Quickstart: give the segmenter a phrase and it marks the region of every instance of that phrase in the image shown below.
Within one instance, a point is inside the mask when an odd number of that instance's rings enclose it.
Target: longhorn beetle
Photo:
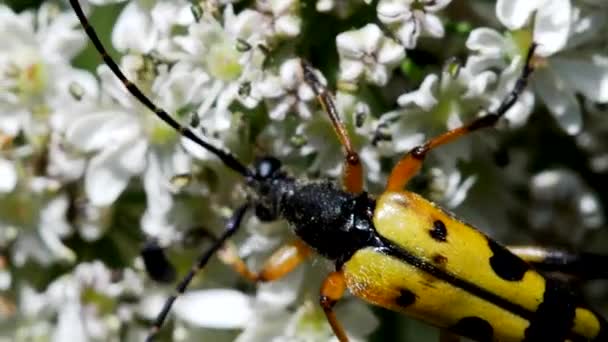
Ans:
[[[295,179],[282,170],[281,162],[273,157],[262,158],[252,167],[247,167],[233,155],[200,138],[153,103],[128,79],[107,53],[94,30],[89,24],[77,0],[69,0],[90,39],[108,66],[134,97],[181,134],[217,156],[226,166],[241,175],[254,196],[235,210],[224,231],[177,285],[175,294],[169,297],[155,321],[148,340],[152,339],[161,327],[178,295],[184,292],[193,278],[238,230],[245,215],[252,210],[261,221],[286,220],[300,239],[278,249],[259,272],[251,272],[236,253],[223,253],[222,260],[251,281],[274,281],[292,271],[313,251],[335,263],[335,270],[326,277],[320,289],[320,304],[335,335],[341,342],[349,340],[333,309],[346,290],[371,303],[412,316],[442,329],[442,336],[449,340],[455,334],[482,341],[608,341],[608,329],[606,321],[585,305],[562,281],[544,275],[538,270],[551,269],[558,263],[577,274],[577,266],[586,262],[607,261],[605,257],[561,252],[532,247],[507,249],[424,198],[402,189],[419,170],[427,154],[434,149],[482,128],[493,126],[517,101],[533,71],[534,44],[529,48],[519,79],[497,109],[465,125],[434,137],[407,153],[392,170],[384,192],[375,199],[363,190],[363,170],[359,157],[339,116],[330,93],[318,80],[307,62],[302,61],[303,76],[314,92],[327,115],[345,152],[343,168],[343,190],[328,180],[310,181]],[[585,268],[581,275],[590,278],[604,275]]]

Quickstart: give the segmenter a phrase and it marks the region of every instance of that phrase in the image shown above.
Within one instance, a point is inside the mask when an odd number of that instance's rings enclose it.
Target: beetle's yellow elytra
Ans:
[[[445,281],[423,272],[419,269],[398,259],[384,254],[370,247],[356,252],[344,265],[344,272],[348,287],[355,295],[377,305],[406,314],[442,328],[449,328],[458,333],[484,341],[495,339],[502,341],[522,341],[528,321],[510,312],[471,294]]]
[[[545,285],[545,279],[525,263],[470,226],[458,220],[419,195],[409,192],[391,192],[378,197],[374,218],[374,224],[379,234],[421,259],[445,269],[454,276],[482,286],[486,290],[509,299],[528,310],[535,311],[542,302]],[[437,260],[443,260],[439,265]],[[440,234],[439,230],[446,231]]]
[[[348,286],[354,294],[380,306],[405,313],[435,325],[481,341],[536,341],[546,336],[551,341],[571,340],[576,341],[601,340],[605,329],[603,321],[591,311],[579,305],[580,299],[561,281],[545,277],[527,263],[474,228],[456,219],[450,214],[417,194],[404,191],[385,193],[377,199],[373,219],[374,227],[383,241],[383,247],[360,249],[342,266]]]

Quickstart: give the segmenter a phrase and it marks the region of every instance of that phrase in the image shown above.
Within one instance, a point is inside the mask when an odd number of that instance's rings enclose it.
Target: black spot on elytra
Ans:
[[[440,254],[435,254],[432,259],[434,263],[440,265],[444,265],[446,264],[448,259],[444,256]]]
[[[567,338],[573,340],[571,334],[571,330],[574,324],[575,312],[577,305],[580,301],[579,297],[575,294],[567,284],[561,281],[550,278],[546,278],[545,290],[542,303],[540,303],[529,324],[524,333],[525,337],[523,341],[527,342],[538,341],[563,341]]]
[[[493,337],[493,327],[487,321],[483,319],[478,317],[471,316],[460,319],[457,324],[450,328],[451,331],[459,335],[473,339],[473,340],[481,342],[492,341]]]
[[[446,242],[447,240],[447,229],[444,223],[440,220],[435,220],[433,223],[433,227],[430,231],[430,235],[434,240],[442,242]]]
[[[411,291],[407,289],[400,289],[399,292],[399,296],[395,299],[395,303],[401,307],[405,308],[413,304],[416,300],[417,296]]]
[[[492,257],[489,258],[490,265],[496,274],[501,278],[508,281],[518,281],[522,280],[524,275],[531,267],[524,261],[510,252],[506,249],[491,239],[488,239],[488,243],[490,248],[493,253]]]
[[[598,333],[594,339],[592,340],[593,342],[608,341],[608,323],[602,317],[595,313],[594,314],[600,323],[600,327]]]

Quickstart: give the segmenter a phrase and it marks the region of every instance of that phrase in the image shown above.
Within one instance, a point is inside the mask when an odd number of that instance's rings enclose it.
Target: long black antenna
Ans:
[[[70,0],[70,3],[86,33],[106,64],[119,79],[128,91],[144,105],[157,115],[158,117],[185,137],[214,154],[227,166],[245,177],[253,176],[251,171],[244,165],[232,154],[224,151],[203,140],[196,135],[188,128],[183,126],[174,119],[163,109],[157,106],[133,83],[126,77],[119,67],[109,55],[99,38],[95,30],[89,23],[78,1],[79,0]]]

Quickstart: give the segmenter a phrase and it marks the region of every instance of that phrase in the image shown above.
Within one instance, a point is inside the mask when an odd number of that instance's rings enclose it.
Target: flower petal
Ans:
[[[390,24],[407,20],[407,19],[411,18],[412,14],[410,6],[406,1],[382,0],[378,2],[378,3],[376,12],[379,20],[385,24]]]
[[[404,94],[399,97],[397,101],[400,106],[404,107],[409,105],[414,104],[423,109],[427,111],[437,104],[437,100],[434,94],[434,88],[436,87],[439,80],[438,76],[434,74],[431,74],[424,79],[418,90]]]
[[[14,163],[0,157],[0,193],[7,193],[13,190],[17,183],[17,175]]]
[[[245,327],[252,318],[254,314],[250,297],[238,291],[230,289],[214,289],[210,290],[189,291],[176,302],[174,308],[175,315],[179,318],[191,324],[202,327],[222,329],[232,329]]]
[[[163,167],[162,162],[167,160],[162,160],[163,157],[169,159],[171,155],[162,155],[161,152],[154,149],[150,149],[150,153],[147,154],[147,166],[143,176],[143,183],[146,194],[146,198],[147,206],[141,222],[142,230],[149,235],[162,239],[168,234],[174,234],[171,225],[167,221],[167,215],[172,207],[173,201],[168,184],[168,179],[163,173]]]
[[[608,102],[608,57],[592,56],[589,60],[562,58],[555,57],[550,59],[551,66],[558,74],[569,82],[572,87],[589,99],[595,102],[604,103]]]
[[[415,48],[420,34],[420,28],[419,21],[414,19],[415,20],[409,20],[399,27],[396,32],[394,32],[400,43],[407,49],[411,49]]]
[[[69,142],[83,151],[88,152],[104,148],[113,144],[121,144],[134,138],[140,133],[140,128],[134,117],[130,117],[126,113],[119,111],[109,110],[97,112],[89,115],[84,115],[69,126],[66,133],[66,137]]]
[[[541,42],[536,52],[542,56],[548,56],[560,50],[565,46],[569,36],[571,27],[570,23],[572,15],[572,10],[570,0],[552,0],[548,1],[539,8],[535,18],[534,27],[534,42]]]
[[[360,301],[348,301],[336,309],[338,315],[348,333],[365,340],[364,337],[372,333],[379,325],[379,321],[372,311],[369,306]]]
[[[402,60],[405,56],[405,51],[403,47],[392,40],[384,40],[381,47],[377,53],[377,62],[381,64],[386,64],[390,66],[395,65]]]
[[[53,19],[49,26],[44,28],[44,32],[38,32],[40,41],[42,42],[40,48],[44,56],[48,57],[64,58],[73,59],[86,45],[86,38],[79,29],[75,29],[78,27],[76,18],[69,13],[65,12],[58,15]],[[39,10],[46,10],[51,13],[55,9],[49,6],[42,5]]]
[[[581,129],[582,125],[582,117],[580,107],[573,91],[567,85],[562,78],[553,72],[553,69],[543,68],[537,71],[532,83],[537,93],[557,120],[559,125],[569,134],[573,135],[578,133]]]
[[[130,142],[124,145],[113,146],[103,151],[91,160],[85,176],[85,190],[90,200],[93,205],[102,206],[108,205],[114,202],[126,187],[131,177],[135,174],[141,172],[145,164],[145,153],[147,149],[147,142],[141,139],[134,142]]]
[[[533,11],[537,9],[543,0],[498,0],[496,6],[496,15],[502,24],[511,30],[517,29],[523,27],[529,19]]]
[[[443,24],[438,16],[432,14],[426,13],[428,14],[424,15],[421,22],[424,30],[427,33],[432,37],[439,38],[443,37],[445,32]]]
[[[344,59],[340,63],[340,79],[347,82],[352,82],[356,80],[363,74],[364,70],[364,66],[363,62]]]
[[[388,76],[389,78],[388,72],[385,66],[380,64],[376,64],[369,66],[366,75],[366,79],[372,83],[381,86],[385,85],[388,81]]]
[[[473,51],[479,52],[484,55],[499,56],[502,54],[505,48],[505,39],[499,32],[493,29],[483,27],[472,30],[466,42],[467,48]]]
[[[140,2],[137,1],[128,3],[119,16],[114,26],[112,34],[112,43],[117,50],[124,51],[132,50],[138,52],[147,53],[151,51],[159,38],[159,32],[154,26],[151,16],[145,9],[141,7]]]
[[[301,18],[297,16],[291,15],[280,16],[280,17],[276,19],[275,25],[275,29],[278,35],[283,35],[289,37],[294,37],[300,34],[301,26]]]
[[[257,301],[265,304],[274,309],[280,308],[282,309],[293,303],[297,298],[304,276],[304,268],[299,268],[290,273],[283,279],[269,283],[260,284],[257,293]]]
[[[52,342],[77,341],[85,342],[89,340],[85,331],[82,313],[82,309],[78,303],[74,301],[70,301],[61,307],[59,311],[57,326],[53,334]]]

